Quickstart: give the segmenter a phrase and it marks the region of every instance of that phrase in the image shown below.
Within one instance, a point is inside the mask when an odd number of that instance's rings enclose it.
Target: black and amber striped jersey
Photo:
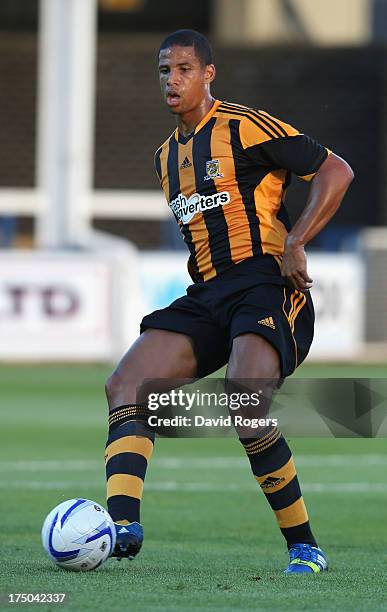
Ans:
[[[284,201],[292,172],[306,180],[311,180],[330,151],[294,128],[263,111],[216,100],[212,108],[191,134],[184,138],[177,128],[157,151],[155,157],[155,167],[167,201],[179,225],[181,232],[190,252],[189,268],[193,281],[206,281],[245,259],[265,254],[282,256],[285,239],[290,227]]]

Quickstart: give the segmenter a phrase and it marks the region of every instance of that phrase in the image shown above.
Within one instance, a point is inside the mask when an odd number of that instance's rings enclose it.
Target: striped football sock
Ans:
[[[240,439],[249,459],[252,471],[276,516],[278,524],[289,548],[296,543],[305,543],[317,546],[316,541],[312,533],[304,501],[302,495],[292,454],[288,445],[278,429],[276,427],[266,429],[258,439]]]
[[[140,506],[147,467],[153,451],[155,435],[153,431],[146,423],[147,411],[142,405],[133,405],[121,406],[111,411],[109,417],[109,434],[105,453],[107,488],[107,499],[108,511],[114,522],[125,524],[135,521],[140,522]]]

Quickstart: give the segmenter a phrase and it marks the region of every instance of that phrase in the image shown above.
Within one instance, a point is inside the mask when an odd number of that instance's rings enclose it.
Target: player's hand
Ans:
[[[307,272],[307,261],[303,245],[286,244],[282,262],[281,273],[293,286],[296,289],[303,292],[307,291],[312,287],[313,281],[309,276]]]

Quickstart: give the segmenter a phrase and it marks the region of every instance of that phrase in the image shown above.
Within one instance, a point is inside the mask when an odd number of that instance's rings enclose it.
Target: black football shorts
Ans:
[[[308,354],[313,337],[314,327],[314,312],[312,300],[309,292],[300,292],[287,285],[281,276],[279,266],[272,255],[262,255],[242,261],[209,281],[196,283],[188,287],[186,295],[177,299],[167,307],[156,311],[144,317],[141,324],[141,333],[150,328],[168,330],[184,334],[192,338],[198,365],[197,377],[202,377],[214,372],[228,362],[234,338],[245,333],[254,333],[263,337],[277,350],[280,357],[283,378],[290,375]]]

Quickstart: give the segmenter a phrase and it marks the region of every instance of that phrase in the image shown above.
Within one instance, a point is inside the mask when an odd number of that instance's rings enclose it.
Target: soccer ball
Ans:
[[[95,569],[107,559],[113,550],[116,542],[116,532],[114,524],[108,512],[98,504],[90,500],[81,498],[79,499],[71,499],[61,503],[52,510],[45,519],[42,530],[42,540],[43,546],[49,556],[59,567],[75,571],[86,571]]]

